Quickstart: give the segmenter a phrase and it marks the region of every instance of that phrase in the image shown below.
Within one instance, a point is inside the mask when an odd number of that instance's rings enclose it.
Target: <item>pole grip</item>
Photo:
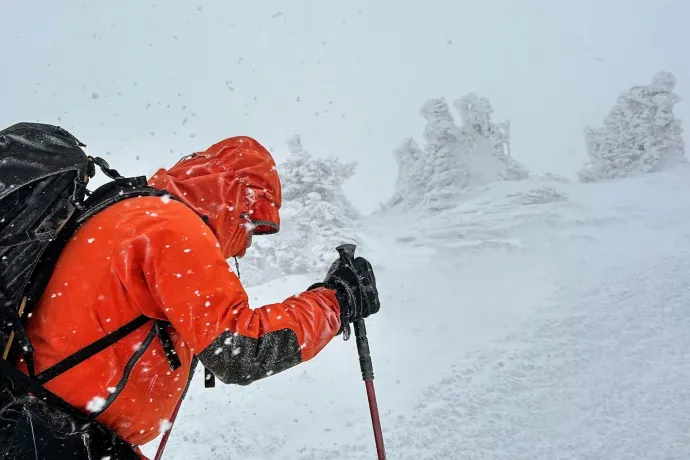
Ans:
[[[341,258],[346,262],[352,264],[354,261],[356,245],[352,244],[343,244],[336,247],[336,248]]]
[[[340,244],[336,249],[342,262],[354,268],[354,259],[355,255],[356,245],[352,244]],[[350,323],[346,323],[342,325],[343,335],[343,340],[348,341],[351,336],[351,332]]]
[[[374,380],[374,374],[373,367],[367,335],[364,320],[360,319],[354,323],[354,327],[361,371],[363,380],[366,382]]]

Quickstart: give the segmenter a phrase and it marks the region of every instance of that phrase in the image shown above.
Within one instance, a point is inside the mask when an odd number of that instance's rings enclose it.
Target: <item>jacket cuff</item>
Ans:
[[[339,329],[335,335],[336,336],[340,335],[343,331],[345,322],[343,315],[343,310],[344,300],[337,290],[328,286],[323,282],[319,282],[311,285],[306,291],[310,291],[321,288],[335,291],[336,295],[335,296],[338,303],[340,314],[341,325]]]

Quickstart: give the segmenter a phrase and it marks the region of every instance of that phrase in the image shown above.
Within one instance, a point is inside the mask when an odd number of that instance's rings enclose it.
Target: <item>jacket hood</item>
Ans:
[[[203,152],[196,153],[184,158],[168,170],[160,169],[148,181],[150,186],[167,191],[185,203],[206,220],[219,242],[225,258],[244,255],[247,244],[247,230],[252,229],[256,235],[278,232],[280,224],[279,211],[282,201],[282,191],[274,160],[268,151],[253,138],[241,136],[226,139],[212,146]]]

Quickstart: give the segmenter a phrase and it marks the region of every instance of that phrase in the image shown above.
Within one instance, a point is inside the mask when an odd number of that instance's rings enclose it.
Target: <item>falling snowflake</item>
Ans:
[[[159,432],[162,434],[168,431],[172,428],[172,423],[167,419],[162,419],[160,422],[159,428]]]
[[[90,244],[93,243],[95,240],[95,238],[90,238],[86,241]]]
[[[99,412],[103,410],[105,406],[106,402],[106,399],[99,396],[94,396],[87,404],[86,409],[90,412]]]
[[[165,195],[161,197],[161,201],[165,204],[169,204],[171,200],[171,197],[169,195]]]

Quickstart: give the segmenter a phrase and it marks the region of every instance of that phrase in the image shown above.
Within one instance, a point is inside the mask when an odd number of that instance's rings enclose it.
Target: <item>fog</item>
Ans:
[[[365,213],[373,210],[392,193],[397,166],[391,151],[408,135],[423,143],[423,121],[417,110],[429,97],[445,97],[450,102],[471,91],[491,99],[495,121],[511,120],[511,154],[534,172],[553,172],[572,177],[585,158],[582,130],[588,124],[599,124],[620,93],[633,85],[649,83],[655,71],[668,70],[678,77],[677,93],[686,100],[675,111],[687,124],[690,119],[690,32],[690,3],[685,1],[593,0],[493,0],[481,2],[422,0],[246,2],[226,1],[43,1],[5,1],[0,8],[2,57],[0,68],[0,123],[3,127],[22,120],[61,124],[87,144],[89,153],[102,156],[127,174],[150,174],[155,168],[172,164],[182,155],[203,149],[225,137],[249,134],[271,149],[279,163],[287,154],[285,139],[298,133],[306,149],[316,156],[332,155],[359,162],[357,175],[345,185],[350,199]]]

